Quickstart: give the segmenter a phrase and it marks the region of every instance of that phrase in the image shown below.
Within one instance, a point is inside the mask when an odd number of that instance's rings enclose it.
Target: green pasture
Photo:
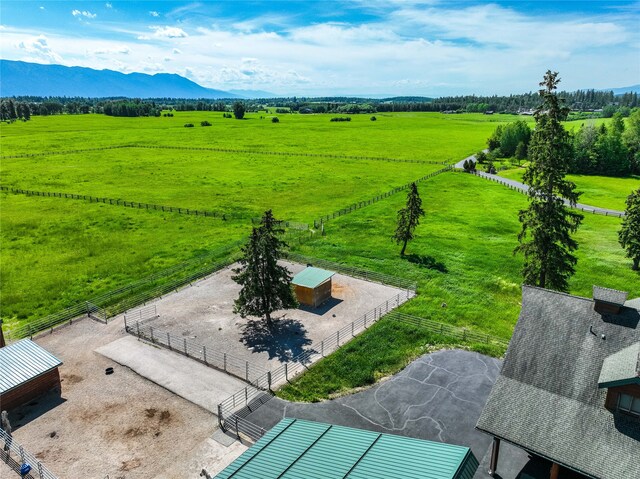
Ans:
[[[89,296],[118,288],[157,271],[243,238],[249,231],[249,226],[206,218],[112,206],[65,199],[32,197],[2,193],[0,197],[1,210],[0,221],[2,255],[0,273],[0,315],[8,325],[44,316],[84,300]]]
[[[418,296],[402,307],[403,311],[509,339],[520,311],[522,256],[513,254],[520,228],[517,212],[528,204],[526,197],[501,185],[463,173],[446,173],[421,184],[419,188],[426,214],[416,232],[416,239],[408,245],[406,258],[399,257],[400,248],[391,241],[397,210],[403,206],[405,195],[401,193],[387,200],[328,222],[325,226],[326,236],[299,247],[301,253],[413,279],[418,282]],[[640,297],[640,276],[630,269],[630,263],[616,240],[621,219],[587,214],[576,236],[579,246],[576,274],[570,281],[571,293],[590,297],[592,284],[630,291],[630,297]]]
[[[594,206],[622,211],[624,211],[626,198],[631,194],[631,192],[640,188],[640,177],[636,176],[623,178],[599,176],[581,175],[567,175],[567,179],[575,183],[578,191],[583,192],[578,202]],[[503,177],[516,180],[521,182],[524,172],[524,168],[518,168],[499,172],[498,174]]]

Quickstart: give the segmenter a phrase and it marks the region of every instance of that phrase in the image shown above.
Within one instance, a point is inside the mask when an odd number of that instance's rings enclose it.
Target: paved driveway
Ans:
[[[445,350],[420,357],[402,371],[391,378],[365,391],[330,401],[315,404],[293,403],[274,398],[258,409],[247,418],[267,430],[283,418],[290,417],[313,420],[377,431],[462,445],[470,447],[479,461],[483,458],[492,439],[488,436],[476,430],[475,425],[501,366],[501,361],[476,353],[459,350]]]

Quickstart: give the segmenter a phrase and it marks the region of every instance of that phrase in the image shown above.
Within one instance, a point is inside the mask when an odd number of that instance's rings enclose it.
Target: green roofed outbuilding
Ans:
[[[298,479],[302,478],[329,479],[471,479],[478,468],[478,462],[470,449],[466,447],[310,421],[287,418],[281,421],[255,444],[219,474],[214,479]]]
[[[310,266],[297,274],[291,279],[294,286],[297,299],[302,304],[310,307],[315,308],[326,302],[331,298],[332,284],[332,278],[335,274],[334,272]]]

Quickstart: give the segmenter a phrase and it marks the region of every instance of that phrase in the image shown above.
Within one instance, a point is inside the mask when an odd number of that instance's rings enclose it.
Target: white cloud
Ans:
[[[92,13],[89,11],[85,11],[87,10],[82,11],[75,9],[71,12],[74,17],[80,17],[78,18],[85,17],[91,19],[97,18],[97,14]]]
[[[150,11],[149,14],[153,17],[158,17],[159,15],[160,14],[156,11]]]
[[[99,48],[91,51],[92,54],[97,55],[107,55],[120,54],[129,55],[131,52],[130,48],[126,46],[120,46],[122,47],[106,48]]]
[[[178,27],[172,27],[166,26],[162,27],[158,26],[149,27],[154,31],[153,36],[159,38],[184,38],[189,36],[185,31]]]
[[[18,49],[32,56],[32,58],[54,62],[62,62],[62,57],[52,50],[48,43],[48,39],[43,35],[39,35],[38,37],[33,37],[19,42],[16,46]]]
[[[45,7],[44,6],[40,6],[39,9],[41,10],[45,10]]]
[[[151,40],[151,37],[147,35],[140,35],[136,37],[139,40],[146,41]]]
[[[107,2],[106,4],[105,2],[105,7],[109,9],[112,9],[113,7],[111,3]]]
[[[172,58],[168,57],[164,57],[163,60],[165,62],[171,62],[172,60]]]

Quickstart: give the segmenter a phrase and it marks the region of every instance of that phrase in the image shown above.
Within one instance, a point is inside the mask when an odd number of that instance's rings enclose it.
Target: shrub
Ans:
[[[377,120],[376,116],[371,116],[370,120],[372,121],[376,121]]]
[[[278,117],[274,117],[271,119],[272,123],[279,123],[279,119]]]
[[[226,112],[224,113],[223,114],[223,118],[232,118],[233,116],[232,117],[231,113]]]
[[[200,123],[202,127],[211,126],[213,125],[209,122],[205,120],[206,121],[201,121],[201,123]]]
[[[334,117],[329,121],[334,122],[350,122],[352,118],[348,117]]]
[[[233,105],[233,113],[236,119],[243,119],[245,115],[246,109],[245,104],[239,101],[235,101]]]
[[[487,156],[485,152],[483,151],[479,151],[475,156],[478,163],[480,164],[484,164],[487,160]]]
[[[188,123],[184,124],[184,127],[189,128],[190,128],[194,127],[194,124],[192,123]]]

